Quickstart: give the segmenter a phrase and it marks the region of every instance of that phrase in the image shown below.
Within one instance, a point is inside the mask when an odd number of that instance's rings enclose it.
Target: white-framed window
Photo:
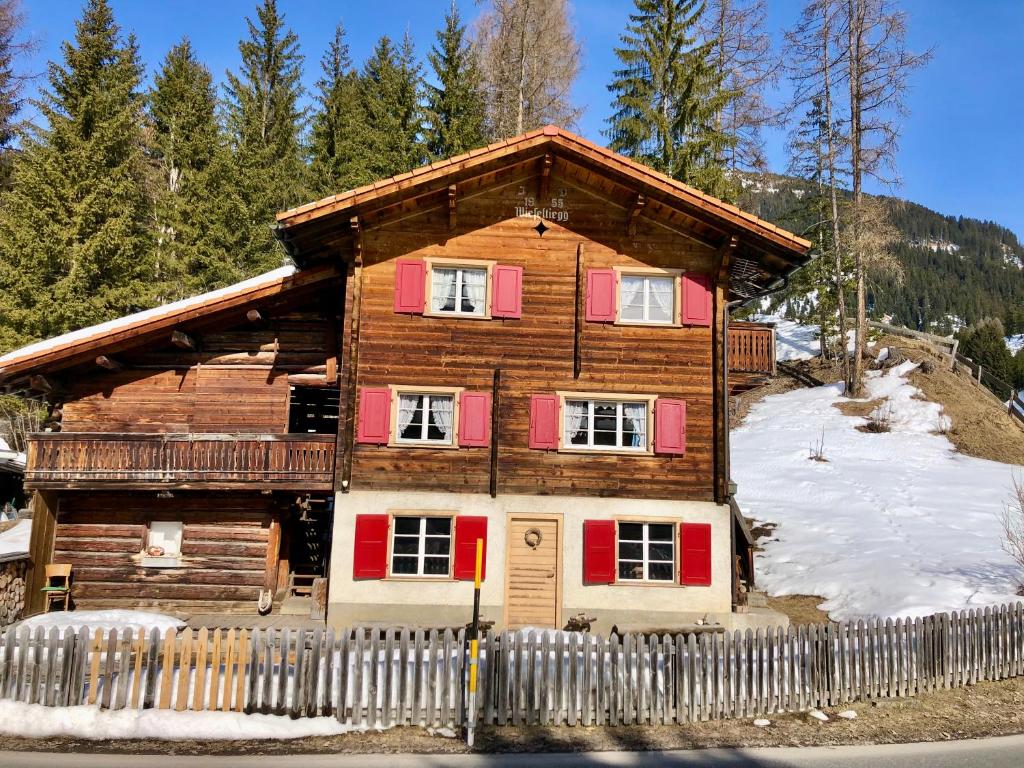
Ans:
[[[650,400],[608,399],[574,397],[567,393],[563,400],[562,414],[563,420],[563,434],[562,447],[566,449],[593,450],[620,450],[644,452],[649,451],[649,420],[651,412]]]
[[[450,573],[453,522],[450,516],[396,516],[392,520],[390,575],[397,576],[448,577]]]
[[[452,391],[439,392],[435,391],[405,391],[399,390],[395,399],[394,442],[398,444],[432,444],[444,446],[454,445],[454,436],[457,423],[456,414],[456,392]]]
[[[488,287],[490,267],[486,264],[459,265],[451,263],[429,263],[429,314],[477,317],[488,317]]]
[[[675,525],[671,523],[652,523],[619,521],[618,526],[618,581],[675,582]]]
[[[622,272],[619,276],[618,318],[620,322],[647,324],[675,324],[678,314],[678,275],[655,273],[651,274]]]

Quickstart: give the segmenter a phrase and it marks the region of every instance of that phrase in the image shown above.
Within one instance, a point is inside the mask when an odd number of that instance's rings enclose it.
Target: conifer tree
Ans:
[[[249,37],[240,41],[239,46],[242,61],[239,73],[227,72],[227,120],[239,174],[239,190],[246,207],[248,231],[243,263],[247,271],[265,270],[280,265],[282,255],[273,240],[271,229],[275,213],[301,202],[305,196],[303,159],[300,140],[307,114],[298,104],[304,91],[300,81],[303,58],[296,34],[286,27],[284,16],[279,12],[276,0],[263,0],[256,13],[256,20],[247,19]]]
[[[171,49],[154,79],[154,86],[149,96],[149,114],[151,126],[150,154],[155,163],[159,178],[155,186],[155,205],[156,239],[154,271],[155,284],[162,286],[162,298],[171,300],[209,290],[242,279],[245,274],[234,256],[245,243],[239,241],[239,232],[244,230],[244,211],[235,180],[235,167],[216,118],[217,96],[209,70],[197,60],[189,41],[185,39]]]
[[[636,12],[631,14],[626,33],[621,36],[622,47],[614,49],[622,67],[614,72],[615,80],[607,87],[615,95],[608,133],[612,149],[647,164],[664,173],[718,197],[732,198],[734,191],[727,179],[720,159],[736,141],[716,124],[716,118],[731,98],[731,93],[723,87],[723,75],[710,61],[712,42],[700,42],[698,29],[703,7],[702,0],[635,0]]]
[[[134,38],[123,39],[106,0],[87,0],[73,40],[62,44],[62,61],[49,64],[48,82],[36,104],[44,124],[23,137],[20,156],[15,164],[12,189],[3,196],[0,209],[0,317],[4,317],[0,347],[32,339],[50,336],[134,311],[150,303],[151,243],[148,229],[149,207],[144,188],[141,118],[142,100],[138,90],[142,73]]]
[[[311,187],[315,195],[328,195],[352,188],[373,180],[368,169],[365,134],[367,125],[362,107],[359,75],[352,66],[343,26],[339,24],[330,45],[321,62],[323,74],[317,83],[317,109],[312,119],[311,144]]]
[[[426,85],[425,134],[426,149],[433,160],[460,154],[486,143],[484,132],[484,104],[477,55],[470,45],[454,1],[445,19],[445,28],[437,32],[437,43],[427,55],[438,85]]]
[[[371,179],[383,178],[406,172],[422,164],[425,159],[425,151],[421,142],[422,116],[420,104],[421,82],[421,68],[415,59],[411,38],[407,33],[400,47],[396,47],[389,37],[383,36],[378,40],[373,53],[364,66],[361,78],[361,102],[367,125],[363,149]]]

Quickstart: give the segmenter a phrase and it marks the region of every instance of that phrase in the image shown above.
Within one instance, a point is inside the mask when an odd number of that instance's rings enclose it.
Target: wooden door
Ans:
[[[561,517],[554,515],[513,515],[509,517],[508,534],[506,597],[506,625],[513,629],[529,626],[561,629]]]

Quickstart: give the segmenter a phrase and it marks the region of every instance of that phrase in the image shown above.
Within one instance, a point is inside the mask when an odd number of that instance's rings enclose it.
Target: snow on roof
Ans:
[[[0,369],[7,363],[72,344],[108,334],[115,331],[169,315],[244,291],[257,288],[292,276],[297,270],[294,265],[287,265],[274,270],[216,290],[118,318],[34,343],[0,356]]]
[[[0,563],[18,559],[28,555],[31,530],[31,520],[22,519],[9,529],[0,533]]]

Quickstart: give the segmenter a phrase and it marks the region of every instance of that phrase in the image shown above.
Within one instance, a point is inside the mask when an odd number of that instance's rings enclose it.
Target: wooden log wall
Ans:
[[[261,587],[276,583],[279,537],[275,531],[284,510],[275,497],[256,493],[195,493],[176,491],[171,498],[158,498],[155,493],[67,492],[60,494],[52,562],[73,565],[72,598],[77,608],[157,606],[166,611],[177,605],[208,603],[254,611]],[[146,542],[150,521],[183,521],[182,568],[141,567],[141,554]]]
[[[587,269],[617,266],[666,267],[712,272],[714,250],[641,215],[629,235],[629,199],[617,193],[601,177],[571,178],[556,168],[550,181],[550,199],[539,200],[538,206],[562,205],[569,219],[559,224],[555,213],[544,220],[549,229],[541,235],[534,229],[539,220],[516,214],[537,191],[536,177],[513,178],[479,192],[460,191],[456,231],[449,230],[448,208],[439,208],[365,231],[357,386],[403,384],[462,387],[490,392],[495,368],[501,368],[498,421],[497,492],[704,499],[713,499],[712,329],[707,327],[639,327],[583,322],[579,332],[579,378],[574,377],[577,250],[583,279]],[[685,456],[614,456],[543,452],[528,449],[529,395],[560,390],[659,395],[687,400],[687,451]],[[393,312],[394,260],[397,256],[484,259],[524,267],[521,320],[470,320],[403,315]],[[486,448],[434,449],[354,446],[352,488],[442,490],[485,493],[489,490],[490,450]]]
[[[338,386],[337,379],[328,380],[328,368],[337,369],[338,321],[330,307],[341,302],[332,293],[344,290],[339,280],[323,285],[321,295],[273,316],[267,312],[256,322],[235,319],[234,324],[193,333],[198,349],[177,348],[169,341],[157,348],[142,349],[117,357],[121,370],[111,371],[97,366],[77,371],[62,408],[62,432],[220,432],[283,433],[288,431],[289,384]]]

